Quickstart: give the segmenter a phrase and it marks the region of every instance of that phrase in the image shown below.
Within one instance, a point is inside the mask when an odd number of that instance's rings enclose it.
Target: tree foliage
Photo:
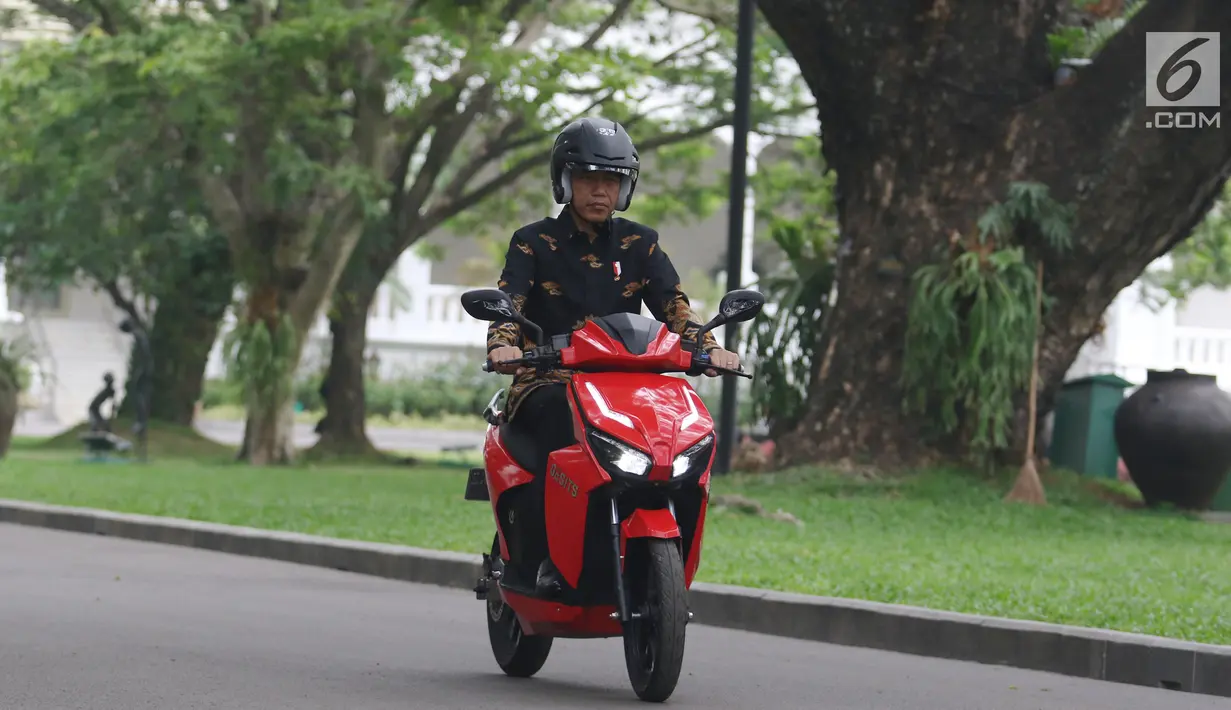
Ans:
[[[1228,206],[1231,201],[1231,188],[1225,188],[1221,198],[1187,239],[1169,253],[1170,262],[1169,266],[1148,270],[1143,277],[1143,285],[1155,287],[1142,289],[1141,295],[1151,307],[1158,308],[1171,301],[1182,306],[1197,288],[1210,287],[1222,290],[1231,289],[1231,210]],[[1159,298],[1159,289],[1165,296]]]
[[[181,286],[182,262],[221,237],[201,212],[203,206],[174,154],[134,116],[103,110],[113,98],[108,82],[96,83],[88,70],[70,60],[72,49],[56,42],[37,42],[10,57],[0,75],[0,235],[0,255],[8,263],[8,281],[27,291],[63,284],[84,275],[134,316],[150,312],[145,297],[169,285]]]

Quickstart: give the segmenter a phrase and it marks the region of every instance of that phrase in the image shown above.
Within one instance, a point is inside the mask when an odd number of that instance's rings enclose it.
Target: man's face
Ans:
[[[611,215],[619,195],[622,175],[616,173],[606,172],[575,172],[572,176],[572,206],[582,218],[590,222],[602,222]]]

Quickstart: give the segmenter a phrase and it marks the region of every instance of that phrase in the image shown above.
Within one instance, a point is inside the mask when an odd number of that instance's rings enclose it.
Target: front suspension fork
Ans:
[[[613,496],[610,500],[611,536],[614,554],[613,556],[618,610],[613,616],[618,615],[618,619],[623,623],[627,623],[632,617],[628,609],[628,603],[623,574],[623,560],[620,541],[621,534],[618,508],[616,500]]]

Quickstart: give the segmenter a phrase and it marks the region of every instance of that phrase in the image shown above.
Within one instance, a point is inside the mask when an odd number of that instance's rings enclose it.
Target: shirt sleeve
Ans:
[[[524,307],[529,293],[534,284],[535,260],[533,249],[520,234],[515,233],[511,239],[505,259],[505,263],[497,287],[511,296],[512,303],[519,313],[524,313]],[[516,323],[493,323],[488,327],[487,348],[489,353],[496,348],[510,346],[526,348],[520,325]]]
[[[659,243],[658,234],[651,230],[644,240],[648,251],[646,258],[646,283],[643,292],[643,300],[655,318],[665,323],[685,340],[693,340],[703,325],[693,311],[689,299],[682,289],[678,272]],[[702,339],[702,350],[707,352],[719,346],[710,331]]]

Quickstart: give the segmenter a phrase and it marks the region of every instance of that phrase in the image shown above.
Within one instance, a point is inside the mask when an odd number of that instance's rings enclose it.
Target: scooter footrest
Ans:
[[[465,490],[464,499],[474,501],[490,501],[490,496],[487,486],[485,469],[481,468],[469,469],[468,477]]]

